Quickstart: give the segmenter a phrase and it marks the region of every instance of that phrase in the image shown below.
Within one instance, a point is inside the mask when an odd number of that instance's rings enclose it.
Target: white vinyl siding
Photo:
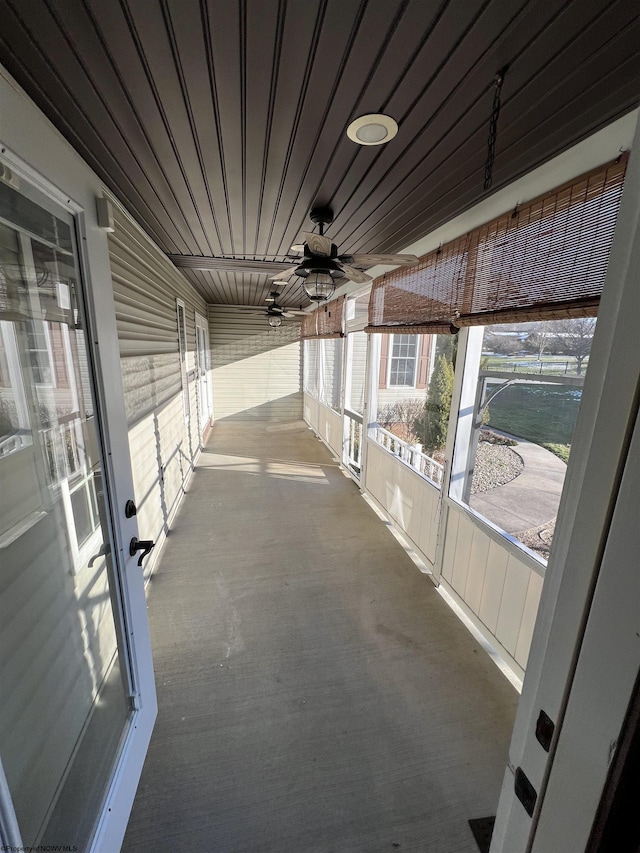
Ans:
[[[127,418],[129,426],[129,441],[140,532],[144,537],[156,540],[163,536],[182,496],[185,484],[200,447],[198,419],[198,384],[195,378],[195,313],[206,314],[206,304],[192,286],[125,214],[114,205],[116,231],[109,235],[109,248]],[[184,370],[181,362],[177,304],[184,312]],[[145,571],[151,571],[155,555],[153,551],[151,557],[145,561]]]
[[[214,420],[223,419],[273,421],[302,420],[301,359],[300,327],[298,322],[287,320],[277,329],[270,328],[263,313],[255,308],[216,305],[209,308],[209,322]]]

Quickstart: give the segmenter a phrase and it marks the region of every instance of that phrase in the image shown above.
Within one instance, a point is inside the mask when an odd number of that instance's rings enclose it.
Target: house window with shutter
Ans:
[[[417,354],[418,350],[418,337],[413,335],[393,335],[392,341],[389,378],[389,386],[400,386],[415,387]]]
[[[441,485],[443,469],[440,448],[432,455],[424,454],[422,445],[425,423],[435,419],[429,413],[434,404],[429,388],[434,375],[439,376],[442,370],[437,371],[436,366],[443,356],[451,365],[456,338],[452,335],[410,334],[381,334],[380,346],[379,379],[376,400],[376,427],[373,438],[406,464],[425,476],[437,487]],[[445,432],[449,414],[447,406],[446,412],[440,412],[438,423]],[[436,380],[436,385],[439,389],[441,384]]]
[[[434,336],[428,335],[383,335],[381,342],[379,379],[379,389],[396,388],[415,388],[421,390],[427,389],[430,370],[430,355]]]

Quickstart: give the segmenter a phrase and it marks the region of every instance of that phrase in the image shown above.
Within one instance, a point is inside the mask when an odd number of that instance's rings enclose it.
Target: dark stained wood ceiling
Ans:
[[[263,258],[283,255],[309,225],[308,213],[313,204],[331,204],[337,217],[328,232],[342,252],[397,251],[483,198],[484,169],[496,71],[508,65],[503,86],[492,191],[502,187],[637,105],[640,91],[640,4],[633,0],[195,0],[0,0],[0,60],[166,253]],[[184,272],[209,303],[262,304],[270,286],[266,275],[188,270]],[[359,147],[346,138],[345,129],[355,117],[368,112],[387,112],[399,122],[399,134],[386,146]],[[304,303],[297,285],[289,284],[281,300],[292,305]]]

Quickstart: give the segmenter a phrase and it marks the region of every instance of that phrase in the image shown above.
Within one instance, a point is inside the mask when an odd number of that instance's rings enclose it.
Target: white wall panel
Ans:
[[[305,393],[303,394],[303,416],[305,421],[319,434],[319,404],[317,400]]]
[[[448,508],[444,545],[442,576],[485,635],[507,654],[507,663],[516,664],[514,670],[525,669],[543,583],[542,568],[535,567],[525,556],[519,557],[511,545],[497,534],[492,535],[484,524],[470,513],[452,503]]]
[[[471,555],[471,547],[473,539],[474,527],[471,521],[466,515],[461,515],[457,533],[455,559],[453,564],[452,585],[456,592],[464,599]]]
[[[432,565],[435,561],[435,549],[437,536],[439,492],[429,482],[374,441],[368,439],[366,478],[365,488],[394,520],[398,526],[408,537],[422,555]]]
[[[534,572],[530,572],[529,582],[515,654],[516,659],[524,668],[528,657],[531,642],[542,591],[543,582],[543,578]]]
[[[495,634],[503,593],[509,557],[509,553],[494,540],[490,540],[483,587],[478,613],[481,620],[487,627],[491,633]]]
[[[478,527],[474,527],[473,532],[469,562],[469,568],[467,576],[464,597],[469,606],[475,613],[479,613],[486,573],[488,555],[490,544],[490,540]]]
[[[461,517],[459,513],[449,511],[446,523],[446,536],[442,569],[442,577],[451,584],[453,575],[453,570],[456,553],[457,536],[459,527],[459,522]]]
[[[317,409],[316,431],[324,441],[334,452],[339,459],[342,459],[343,424],[341,416],[333,410],[321,403],[316,403]]]
[[[303,419],[301,381],[301,351],[298,322],[286,321],[277,329],[270,328],[264,316],[254,308],[216,305],[209,308],[209,326],[210,336],[214,419],[229,419],[251,421],[291,421]]]
[[[511,554],[508,562],[502,601],[495,635],[505,648],[515,657],[519,634],[529,585],[530,571],[518,560]]]

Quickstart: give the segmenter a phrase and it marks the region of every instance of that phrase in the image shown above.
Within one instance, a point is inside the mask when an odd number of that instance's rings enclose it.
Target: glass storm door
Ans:
[[[111,555],[110,515],[101,465],[99,434],[72,216],[30,190],[19,192],[0,182],[0,689],[0,754],[23,845],[75,845],[79,851],[88,848],[132,713],[128,695],[128,664],[119,639],[122,635]]]
[[[209,360],[208,330],[204,318],[196,314],[195,330],[196,332],[196,347],[198,382],[200,417],[200,427],[202,436],[208,424],[211,413],[210,396],[208,374]]]

